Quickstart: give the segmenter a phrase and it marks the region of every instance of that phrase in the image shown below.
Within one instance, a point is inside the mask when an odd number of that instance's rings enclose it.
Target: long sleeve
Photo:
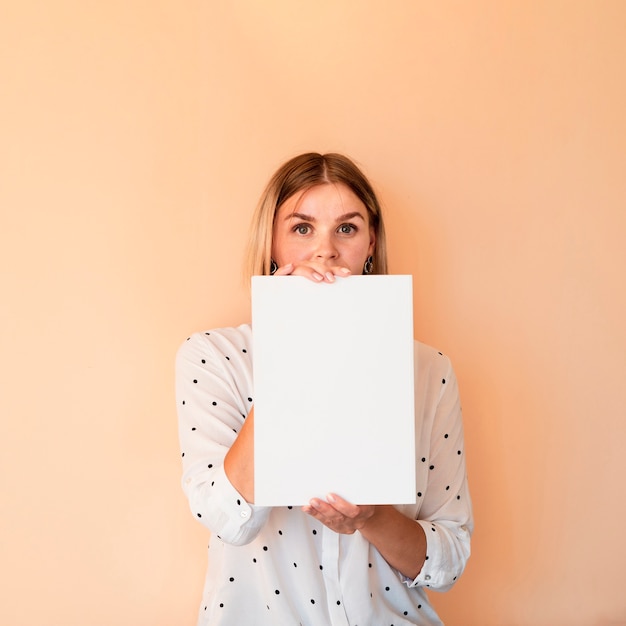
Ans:
[[[176,360],[176,398],[179,421],[179,434],[183,466],[182,485],[192,511],[199,521],[226,543],[240,545],[252,542],[266,521],[270,509],[248,504],[231,484],[224,471],[224,458],[242,426],[253,402],[251,350],[251,334],[249,326],[193,334],[179,349]]]
[[[425,586],[438,591],[445,591],[451,587],[463,572],[470,554],[470,538],[473,528],[473,517],[467,479],[461,407],[456,377],[448,358],[421,344],[416,345],[416,415],[422,414],[421,429],[418,429],[418,501],[420,505],[418,520],[425,532],[427,543],[427,557],[422,570],[410,586]]]

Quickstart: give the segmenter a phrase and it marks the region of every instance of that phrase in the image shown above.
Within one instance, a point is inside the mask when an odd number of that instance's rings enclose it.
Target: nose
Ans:
[[[314,260],[325,262],[335,260],[338,256],[338,251],[331,235],[324,235],[319,238],[314,253]]]

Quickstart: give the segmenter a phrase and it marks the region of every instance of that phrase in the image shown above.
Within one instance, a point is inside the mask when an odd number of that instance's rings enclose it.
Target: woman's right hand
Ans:
[[[346,267],[333,265],[330,266],[321,262],[311,261],[303,261],[296,264],[290,263],[279,268],[273,275],[276,276],[282,275],[303,276],[313,281],[318,283],[322,282],[333,283],[337,276],[344,277],[351,275],[350,269]]]

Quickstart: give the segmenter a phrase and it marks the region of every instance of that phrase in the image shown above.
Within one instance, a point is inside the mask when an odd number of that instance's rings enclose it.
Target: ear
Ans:
[[[373,256],[374,254],[375,247],[376,243],[376,234],[374,229],[371,225],[369,229],[370,235],[370,244],[368,250],[368,256]]]

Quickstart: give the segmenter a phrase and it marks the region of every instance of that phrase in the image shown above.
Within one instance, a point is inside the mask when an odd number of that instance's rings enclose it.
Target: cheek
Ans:
[[[285,239],[283,234],[274,230],[272,236],[272,257],[279,257],[283,255],[285,248]]]
[[[273,239],[272,248],[272,256],[279,265],[284,265],[290,262],[296,262],[306,258],[306,252],[303,248],[303,246],[294,245],[293,243],[290,244],[285,238],[278,235]]]
[[[360,245],[351,247],[349,250],[345,250],[341,255],[344,261],[350,268],[353,274],[360,274],[367,259],[370,254],[369,245],[369,239],[359,243]]]
[[[369,232],[366,237],[362,240],[361,250],[365,258],[366,258],[374,252],[375,245],[375,241],[373,236]]]

